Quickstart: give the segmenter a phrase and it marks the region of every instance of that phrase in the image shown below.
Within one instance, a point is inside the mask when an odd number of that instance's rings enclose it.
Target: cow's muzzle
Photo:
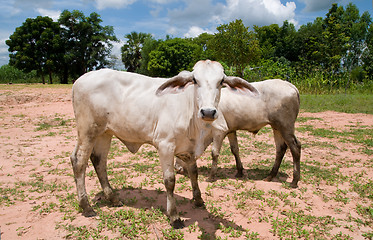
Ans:
[[[208,108],[206,109],[202,109],[200,110],[201,118],[205,121],[213,121],[217,119],[218,114],[216,109],[212,108]]]

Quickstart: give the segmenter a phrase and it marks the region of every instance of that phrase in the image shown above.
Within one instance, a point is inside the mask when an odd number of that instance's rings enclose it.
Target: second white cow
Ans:
[[[83,211],[84,216],[94,216],[95,212],[89,203],[85,185],[85,175],[88,159],[92,161],[105,195],[114,205],[121,205],[120,200],[113,191],[109,183],[107,175],[107,157],[112,137],[115,136],[123,142],[131,152],[136,153],[142,144],[147,143],[156,147],[158,151],[167,195],[167,210],[172,226],[179,228],[183,226],[176,209],[175,199],[173,193],[175,185],[174,156],[185,160],[190,175],[193,192],[193,197],[196,206],[202,206],[203,202],[197,180],[197,174],[196,158],[202,154],[211,139],[211,123],[219,121],[223,116],[217,111],[220,98],[221,86],[226,85],[233,90],[250,94],[255,90],[250,84],[239,78],[225,76],[223,67],[217,62],[207,60],[196,63],[193,72],[182,72],[178,75],[169,79],[152,78],[137,74],[108,70],[101,70],[88,73],[79,78],[73,85],[73,106],[77,124],[78,138],[76,146],[71,156],[71,160],[77,189],[79,204]]]
[[[231,149],[236,161],[237,172],[236,176],[240,178],[243,174],[243,167],[239,155],[239,150],[236,132],[238,130],[245,130],[255,134],[262,128],[267,125],[271,126],[273,130],[276,149],[276,153],[275,162],[269,176],[265,179],[270,182],[277,174],[287,148],[290,149],[293,159],[293,179],[291,183],[291,187],[297,187],[300,176],[300,168],[301,146],[295,135],[295,123],[299,110],[300,104],[299,93],[296,87],[292,83],[277,79],[273,79],[264,81],[251,83],[256,90],[256,94],[236,94],[229,89],[222,89],[221,96],[221,100],[219,104],[219,110],[224,116],[227,128],[215,128],[213,134],[212,157],[212,165],[209,179],[213,179],[217,171],[217,167],[218,159],[223,140],[227,135],[229,140]],[[181,172],[183,171],[183,163],[177,160],[176,169]]]

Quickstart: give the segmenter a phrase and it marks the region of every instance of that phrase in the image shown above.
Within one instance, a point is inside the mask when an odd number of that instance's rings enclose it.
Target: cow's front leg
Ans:
[[[169,216],[171,225],[176,229],[183,228],[185,224],[181,220],[177,212],[176,206],[176,202],[174,196],[175,181],[174,160],[174,148],[170,144],[164,143],[166,144],[160,144],[158,148],[159,150],[159,155],[163,173],[163,177],[167,195],[167,215]]]

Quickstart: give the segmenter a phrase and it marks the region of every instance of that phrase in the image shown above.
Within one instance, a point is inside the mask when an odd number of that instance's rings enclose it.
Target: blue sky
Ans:
[[[18,26],[22,25],[26,18],[34,18],[38,16],[49,16],[56,20],[61,12],[66,9],[71,11],[76,9],[84,12],[87,16],[92,12],[97,12],[101,17],[104,25],[113,26],[116,35],[122,42],[115,44],[113,53],[119,56],[119,50],[124,40],[124,35],[133,31],[151,33],[156,39],[163,38],[167,35],[174,37],[194,37],[203,32],[214,33],[217,26],[241,18],[246,26],[257,25],[261,26],[275,23],[282,25],[283,20],[288,20],[298,27],[312,21],[319,16],[324,17],[333,2],[345,6],[350,2],[354,3],[359,9],[361,14],[366,10],[373,16],[372,6],[373,0],[356,0],[352,1],[342,0],[337,1],[323,0],[0,0],[0,66],[8,63],[8,48],[5,42]]]

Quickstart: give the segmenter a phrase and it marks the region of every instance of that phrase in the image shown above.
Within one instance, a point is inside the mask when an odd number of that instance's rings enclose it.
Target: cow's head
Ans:
[[[205,121],[211,122],[218,118],[218,113],[217,109],[220,98],[221,87],[226,86],[237,93],[244,94],[256,94],[257,90],[248,82],[238,77],[228,77],[224,74],[224,70],[221,64],[218,62],[208,60],[196,62],[192,72],[184,71],[167,81],[158,88],[157,95],[162,95],[168,93],[177,93],[183,91],[190,85],[194,85],[195,94],[194,95],[198,108],[198,116]]]

